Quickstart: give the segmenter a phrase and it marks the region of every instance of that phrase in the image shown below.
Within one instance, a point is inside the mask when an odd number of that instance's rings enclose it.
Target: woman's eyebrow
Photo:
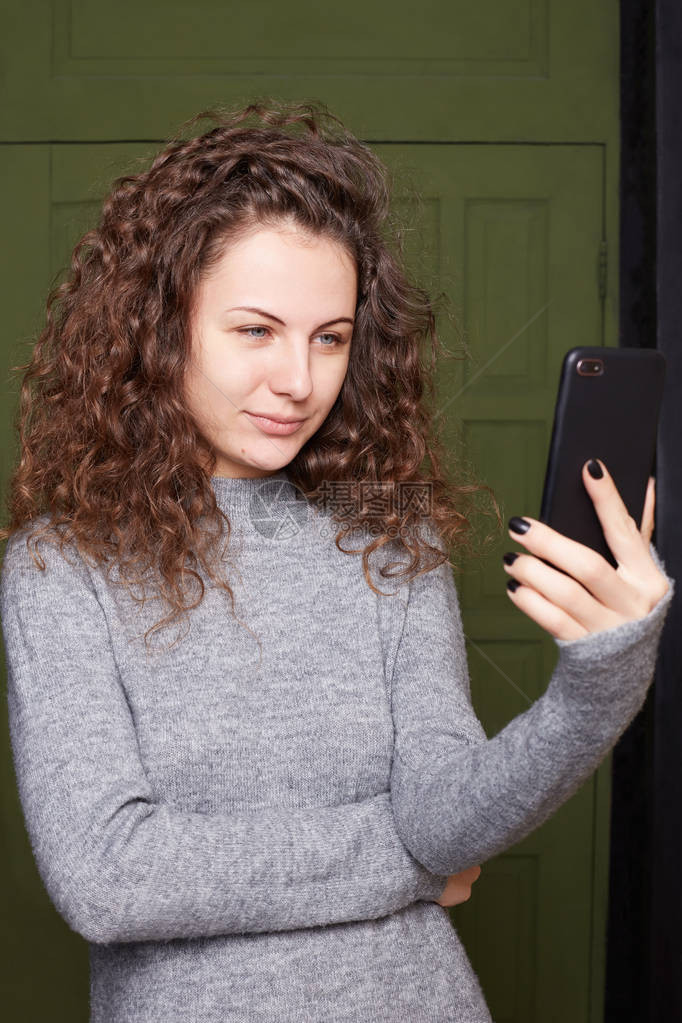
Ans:
[[[271,319],[283,325],[286,325],[283,320],[261,309],[254,307],[234,307],[231,309],[226,310],[226,312],[241,310],[251,312]],[[318,325],[317,330],[341,322],[347,322],[353,324],[353,319],[346,317],[339,317]]]

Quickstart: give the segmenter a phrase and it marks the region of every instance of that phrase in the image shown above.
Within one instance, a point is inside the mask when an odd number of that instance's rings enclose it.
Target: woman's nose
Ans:
[[[312,392],[312,377],[310,344],[307,337],[303,344],[296,341],[286,345],[282,345],[278,353],[274,356],[270,368],[270,383],[273,390],[288,393],[297,400],[304,400]]]

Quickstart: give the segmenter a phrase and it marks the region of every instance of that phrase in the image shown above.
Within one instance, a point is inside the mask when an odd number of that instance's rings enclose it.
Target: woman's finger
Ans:
[[[595,458],[585,463],[582,470],[582,478],[601,524],[607,544],[618,564],[625,566],[630,572],[646,571],[651,561],[648,549],[634,519],[630,514],[608,470],[602,461]],[[588,469],[591,462],[597,464],[603,474],[598,478],[594,478]]]
[[[654,530],[655,514],[655,478],[650,476],[648,480],[647,488],[644,507],[642,515],[642,520],[640,528],[640,532],[647,546],[649,545]]]
[[[612,622],[629,620],[645,616],[660,596],[660,574],[649,553],[649,546],[629,513],[608,472],[604,469],[602,476],[595,479],[583,466],[583,479],[601,523],[606,539],[619,565],[616,570],[599,552],[562,534],[530,516],[525,516],[520,525],[525,528],[518,532],[510,529],[510,536],[547,565],[549,572],[538,573],[539,567],[533,568],[533,586],[549,600],[558,603],[565,612],[591,631],[606,627],[605,621],[611,617]],[[591,604],[575,585],[576,580],[599,604]],[[569,578],[562,583],[558,574],[552,571],[553,565]],[[516,525],[518,521],[515,516],[509,523]]]
[[[570,538],[530,516],[524,516],[520,523],[517,517],[510,518],[510,524],[528,523],[525,533],[509,529],[509,536],[537,558],[538,563],[533,569],[533,585],[549,599],[557,602],[569,614],[581,614],[588,620],[593,620],[599,604],[622,616],[623,620],[645,614],[644,600],[632,586],[624,584],[624,580],[603,556],[593,549]],[[523,568],[528,569],[520,563],[511,570],[514,575]],[[583,598],[590,596],[598,603],[591,604]],[[588,592],[582,595],[581,586]]]
[[[469,899],[471,895],[471,888],[480,875],[481,871],[480,865],[476,865],[448,877],[445,889],[437,901],[441,905],[447,907],[451,907],[459,904]]]
[[[513,601],[524,613],[555,638],[563,640],[572,640],[581,638],[588,634],[589,630],[556,605],[528,585],[518,585],[516,589],[511,592],[507,587],[507,592]]]
[[[539,624],[557,638],[566,639],[578,638],[590,631],[598,631],[618,625],[627,619],[597,599],[579,582],[567,574],[559,571],[530,554],[518,554],[510,565],[508,554],[503,561],[505,569],[519,586],[509,592],[519,607]],[[622,580],[617,580],[622,588]]]

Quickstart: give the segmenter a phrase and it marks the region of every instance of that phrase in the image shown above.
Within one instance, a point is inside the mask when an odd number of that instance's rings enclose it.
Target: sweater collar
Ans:
[[[234,477],[212,476],[211,482],[219,508],[230,518],[238,519],[243,523],[250,522],[253,526],[272,517],[279,519],[294,506],[305,508],[305,502],[301,502],[301,491],[291,482],[285,468],[266,476],[250,477]]]

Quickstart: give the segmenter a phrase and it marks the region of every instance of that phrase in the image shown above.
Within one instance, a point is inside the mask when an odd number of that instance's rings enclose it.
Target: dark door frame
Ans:
[[[682,500],[682,120],[677,98],[682,94],[682,7],[677,0],[621,0],[621,140],[619,345],[659,348],[666,358],[666,381],[656,457],[657,503],[654,541],[668,572],[682,591],[682,532],[679,512]],[[682,1017],[682,595],[676,591],[663,633],[654,684],[641,711],[613,750],[610,869],[605,1012],[605,1023],[657,1023]]]

